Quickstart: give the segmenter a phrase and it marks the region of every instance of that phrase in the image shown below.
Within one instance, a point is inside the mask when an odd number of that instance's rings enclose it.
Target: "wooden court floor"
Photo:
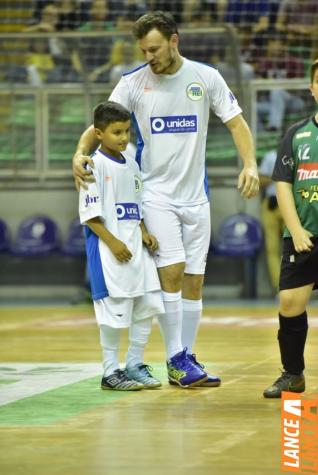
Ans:
[[[100,349],[93,311],[91,305],[71,306],[0,307],[0,473],[4,475],[171,475],[280,475],[280,400],[264,400],[262,392],[279,374],[280,364],[276,336],[276,305],[230,303],[205,307],[195,352],[210,371],[222,376],[222,386],[218,388],[181,389],[167,385],[165,369],[163,346],[157,325],[155,325],[146,353],[146,362],[152,365],[164,383],[161,389],[127,393],[100,390]],[[309,309],[310,328],[306,350],[307,373],[307,395],[318,395],[318,306],[313,304]],[[126,348],[127,340],[124,334],[121,344]]]

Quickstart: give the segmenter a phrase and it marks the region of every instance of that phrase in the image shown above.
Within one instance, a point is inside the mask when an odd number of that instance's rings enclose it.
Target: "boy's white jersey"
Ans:
[[[211,66],[184,59],[180,69],[173,75],[154,74],[147,63],[134,71],[125,74],[114,89],[109,99],[120,103],[131,112],[138,136],[136,160],[140,163],[144,188],[143,193],[143,201],[157,201],[182,205],[196,205],[207,201],[207,184],[205,164],[206,141],[210,108],[225,123],[242,112],[233,94],[218,71]]]
[[[99,217],[109,231],[117,238],[126,244],[133,256],[129,262],[123,264],[118,261],[104,242],[86,226],[86,247],[88,267],[93,299],[98,300],[108,296],[115,297],[135,297],[151,291],[160,290],[160,285],[154,261],[142,244],[142,239],[140,226],[141,214],[141,196],[142,183],[138,166],[134,160],[128,157],[123,161],[108,156],[98,149],[93,155],[94,165],[93,173],[96,181],[88,184],[88,189],[81,188],[79,198],[79,212],[81,223],[85,224],[86,221],[95,217]]]

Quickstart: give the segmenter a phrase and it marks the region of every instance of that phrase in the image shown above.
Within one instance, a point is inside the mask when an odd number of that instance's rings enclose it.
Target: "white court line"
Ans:
[[[205,314],[201,319],[202,324],[217,326],[227,326],[250,327],[277,327],[279,323],[278,317],[260,317],[256,316],[252,317],[246,316],[235,316],[231,315],[223,316],[216,316]],[[314,328],[318,328],[318,317],[309,317],[309,321],[310,327]]]
[[[256,434],[259,431],[236,431],[227,435],[222,439],[218,441],[214,441],[212,446],[202,450],[202,453],[206,454],[219,455],[225,451],[234,447],[235,445],[240,444]]]
[[[231,327],[259,327],[263,328],[272,327],[278,327],[279,322],[278,317],[238,316],[233,315],[221,316],[216,316],[205,314],[201,319],[200,324],[208,326]],[[46,321],[39,320],[32,322],[28,322],[25,324],[5,324],[2,328],[2,330],[9,330],[17,328],[64,328],[96,326],[96,322],[94,317],[79,318],[71,318],[56,320]],[[318,328],[318,317],[309,317],[310,327],[314,328]],[[159,326],[156,318],[153,322],[154,326]]]
[[[13,383],[0,385],[0,407],[18,400],[40,394],[50,390],[78,382],[102,374],[101,364],[96,363],[60,364],[36,364],[3,364],[0,368],[0,379],[5,379],[9,380],[19,379],[19,381]]]
[[[247,366],[242,367],[242,368],[239,370],[243,372],[251,368],[256,367],[273,359],[277,357],[273,356],[265,359],[252,364]],[[223,383],[222,381],[222,386],[230,385],[236,383],[236,382],[248,377],[249,377],[249,375],[243,374],[241,376],[225,382]]]

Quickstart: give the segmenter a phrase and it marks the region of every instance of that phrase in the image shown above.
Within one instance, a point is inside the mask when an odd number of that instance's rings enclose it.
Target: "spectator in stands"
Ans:
[[[54,2],[51,2],[46,4],[41,8],[40,13],[40,17],[36,23],[28,27],[25,31],[32,32],[53,32],[57,31],[57,26],[59,19],[59,11]]]
[[[186,27],[190,26],[193,27],[208,27],[213,25],[217,20],[217,6],[215,1],[205,0],[189,0],[184,3],[182,15],[182,24]]]
[[[130,41],[118,39],[114,44],[111,52],[109,61],[103,65],[95,69],[89,76],[89,81],[101,81],[100,76],[104,76],[106,72],[109,75],[108,80],[112,83],[117,83],[123,74],[134,69],[143,63],[140,57],[138,46]]]
[[[265,154],[259,168],[260,182],[260,186],[263,193],[263,197],[261,207],[261,212],[265,241],[266,258],[271,284],[276,296],[278,290],[280,269],[282,236],[284,224],[277,202],[275,185],[271,178],[277,155],[276,150],[271,150]]]
[[[240,42],[241,54],[245,61],[253,65],[255,61],[255,57],[259,55],[259,51],[263,46],[263,33],[269,28],[270,8],[269,0],[256,0],[252,1],[246,0],[227,0],[227,5],[225,11],[224,21],[231,24],[236,27]]]
[[[236,83],[238,79],[239,74],[242,81],[247,81],[253,79],[255,75],[254,70],[252,65],[244,61],[244,57],[240,59],[238,65],[238,72],[236,69],[234,64],[233,66],[233,54],[229,47],[227,48],[223,45],[213,49],[214,51],[211,57],[211,63],[216,66],[220,73],[224,78],[228,84],[232,85]]]
[[[57,30],[61,31],[62,30],[67,31],[75,29],[80,26],[80,16],[79,5],[77,5],[77,0],[57,0],[56,3],[59,13],[59,21],[57,26]]]
[[[200,28],[209,28],[214,24],[215,26],[217,16],[214,2],[211,3],[209,0],[190,0],[184,3],[182,13],[182,25],[187,28],[191,28],[195,29]],[[211,34],[207,32],[191,32],[184,36],[182,40],[181,50],[181,54],[186,57],[193,60],[207,63],[211,63]],[[216,49],[223,40],[223,35],[218,36],[214,35],[213,38],[213,47]]]
[[[39,22],[26,28],[25,31],[28,32],[33,33],[37,32],[42,33],[50,33],[57,32],[57,26],[59,19],[59,12],[57,7],[53,4],[47,4],[42,8],[41,13],[41,17]],[[57,38],[49,38],[49,47],[51,55],[54,57],[61,55],[63,48],[61,44],[61,40]]]
[[[288,40],[290,47],[298,48],[301,56],[309,58],[312,43],[313,35],[317,31],[318,23],[318,4],[317,0],[282,0],[278,11],[276,23],[276,29],[287,34]]]
[[[71,41],[67,42],[60,38],[52,37],[47,40],[40,38],[34,39],[34,45],[39,43],[40,53],[35,54],[32,50],[27,59],[27,64],[29,72],[29,78],[31,72],[31,83],[34,85],[40,85],[43,81],[54,82],[60,82],[64,81],[71,82],[78,81],[79,77],[77,71],[79,68],[75,55],[75,44]],[[57,27],[59,19],[59,12],[57,6],[53,4],[48,4],[43,7],[41,11],[41,19],[38,23],[26,28],[25,32],[36,33],[52,33],[57,32]],[[44,57],[44,46],[41,46],[40,43],[48,44],[48,50]],[[50,61],[48,55],[52,56]],[[38,71],[38,77],[35,75]]]
[[[147,2],[140,0],[121,0],[118,2],[120,5],[120,12],[117,18],[117,24],[118,28],[122,29],[127,28],[131,28],[136,19],[146,13],[148,9]]]
[[[76,54],[76,61],[79,66],[80,72],[85,76],[89,77],[90,73],[100,67],[105,65],[109,60],[113,41],[111,36],[101,37],[87,37],[80,38],[78,51]],[[90,7],[89,16],[89,21],[82,25],[78,30],[82,32],[102,32],[113,31],[116,26],[110,10],[110,3],[106,0],[93,0]],[[106,71],[106,75],[100,76],[100,80],[108,81],[108,74]]]
[[[140,51],[135,44],[127,41],[118,41],[117,48],[118,60],[113,61],[114,65],[111,70],[109,78],[110,82],[114,84],[118,82],[123,74],[136,68],[141,65],[145,61],[142,61],[140,55]]]
[[[258,77],[269,79],[287,79],[304,77],[305,70],[304,64],[299,58],[291,56],[288,52],[288,47],[285,36],[278,32],[273,31],[269,31],[266,52],[266,57],[261,59],[256,65],[256,73]],[[280,131],[282,127],[284,118],[286,112],[298,112],[302,110],[304,105],[303,100],[298,96],[283,89],[271,89],[267,98],[258,103],[258,111],[261,119],[267,116],[268,118],[267,129],[273,131]],[[261,121],[258,123],[261,125]]]
[[[80,23],[80,12],[81,8],[82,0],[36,0],[34,3],[33,18],[35,23],[39,23],[42,18],[42,11],[46,6],[51,5],[55,6],[58,10],[59,18],[56,29],[60,31],[63,30],[72,30],[78,27]]]
[[[182,20],[182,16],[184,5],[185,4],[184,0],[148,0],[147,5],[148,3],[148,10],[155,11],[163,11],[171,13],[175,19],[177,23],[181,24]]]
[[[50,5],[54,5],[55,4],[55,0],[36,0],[32,3],[34,4],[33,15],[32,13],[33,21],[34,23],[38,23],[41,21],[42,15],[42,11],[44,7],[50,4]]]
[[[269,0],[256,0],[252,1],[246,0],[228,0],[225,15],[225,21],[239,28],[245,28],[252,33],[259,33],[268,29],[269,23]]]
[[[270,28],[275,26],[277,17],[278,10],[281,3],[281,0],[269,0],[270,5],[269,6],[270,11],[269,14],[269,22]]]
[[[33,39],[30,43],[30,51],[27,55],[26,60],[26,66],[28,73],[28,81],[30,85],[35,86],[39,86],[46,82],[47,77],[48,73],[54,69],[55,65],[54,60],[51,54],[50,54],[47,41],[44,39],[41,38],[37,39]]]
[[[109,2],[106,0],[93,0],[90,6],[89,15],[89,19],[86,23],[79,27],[79,31],[85,32],[108,31],[114,28],[114,22],[111,14]]]

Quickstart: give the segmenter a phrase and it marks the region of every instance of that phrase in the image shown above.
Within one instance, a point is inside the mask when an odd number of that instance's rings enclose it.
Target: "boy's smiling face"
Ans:
[[[127,146],[130,139],[130,120],[124,122],[114,122],[110,124],[102,132],[99,128],[95,128],[96,137],[97,136],[101,143],[101,149],[106,153],[119,159],[121,152],[125,150]]]

